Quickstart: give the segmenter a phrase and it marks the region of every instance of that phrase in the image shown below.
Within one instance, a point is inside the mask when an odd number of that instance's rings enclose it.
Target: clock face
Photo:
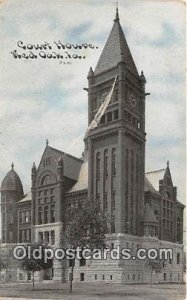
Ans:
[[[134,94],[132,93],[131,92],[128,98],[128,101],[131,107],[134,108],[135,108],[137,104],[137,100]]]
[[[105,91],[101,93],[100,94],[98,98],[101,103],[103,103],[103,102],[108,94],[108,93],[109,92]]]

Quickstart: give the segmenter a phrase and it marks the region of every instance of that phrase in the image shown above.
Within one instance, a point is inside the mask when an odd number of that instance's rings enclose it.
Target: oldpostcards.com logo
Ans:
[[[149,248],[150,249],[141,248],[137,249],[136,253],[131,249],[125,248],[121,248],[119,245],[112,249],[107,248],[103,249],[96,249],[92,250],[88,248],[83,248],[77,247],[76,249],[68,248],[67,249],[61,248],[52,249],[50,248],[43,248],[43,246],[39,246],[34,249],[30,246],[16,245],[13,250],[13,257],[18,260],[21,260],[26,258],[29,259],[44,260],[44,262],[54,259],[59,260],[68,259],[66,260],[80,259],[84,258],[86,260],[108,260],[106,259],[119,260],[121,259],[126,260],[134,260],[138,259],[140,260],[144,260],[148,259],[153,260],[157,259],[162,260],[169,260],[173,259],[173,253],[172,249],[168,248],[159,248],[161,249]]]

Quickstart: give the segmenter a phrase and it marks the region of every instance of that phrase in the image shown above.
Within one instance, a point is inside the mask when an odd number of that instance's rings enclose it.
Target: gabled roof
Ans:
[[[53,158],[53,163],[57,168],[58,162],[59,161],[61,157],[63,161],[64,172],[64,176],[70,178],[74,180],[77,180],[78,178],[79,172],[83,161],[80,159],[64,152],[59,150],[52,147],[47,144],[43,154],[38,168],[37,171],[41,168],[42,168],[42,164],[43,158],[50,156]]]
[[[77,191],[82,190],[88,189],[88,158],[87,151],[85,151],[84,157],[84,161],[81,167],[79,174],[78,180],[77,182],[72,188],[69,192],[69,193]]]
[[[136,75],[138,75],[138,71],[137,70],[130,51],[126,40],[122,29],[119,20],[118,11],[117,9],[116,17],[110,34],[102,52],[96,67],[95,70],[95,74],[97,74],[117,66],[118,62],[122,61],[122,55],[123,57],[123,62],[125,62],[128,69]]]
[[[149,203],[148,202],[145,204],[144,215],[144,223],[158,223],[158,221]]]
[[[78,178],[79,173],[82,162],[82,160],[78,158],[66,153],[56,149],[49,146],[50,151],[54,156],[57,162],[58,162],[61,156],[63,158],[64,172],[64,176],[77,180]]]
[[[166,169],[161,169],[159,170],[148,172],[145,174],[145,179],[146,177],[147,183],[148,181],[150,185],[151,184],[153,188],[157,191],[159,190],[159,180],[163,180],[164,178],[164,174],[165,176]]]

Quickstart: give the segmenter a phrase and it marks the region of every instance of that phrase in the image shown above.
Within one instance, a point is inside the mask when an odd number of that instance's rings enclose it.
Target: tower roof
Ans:
[[[20,178],[17,173],[16,173],[14,169],[14,165],[12,163],[12,168],[6,175],[2,182],[1,189],[1,191],[16,191],[20,193],[21,194],[23,194],[23,187]]]
[[[137,70],[130,51],[126,40],[122,29],[119,20],[118,8],[116,11],[116,15],[112,29],[107,41],[102,52],[96,67],[95,70],[95,74],[97,74],[107,70],[116,66],[121,61],[123,56],[123,61],[126,65],[129,70],[136,75],[138,75],[138,71]]]

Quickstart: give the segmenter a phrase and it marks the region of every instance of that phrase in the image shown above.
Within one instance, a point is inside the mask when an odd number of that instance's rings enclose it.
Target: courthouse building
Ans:
[[[145,143],[146,139],[145,126],[145,115],[146,79],[142,70],[139,74],[133,59],[121,26],[117,9],[113,26],[95,69],[90,68],[88,75],[88,124],[92,123],[99,109],[113,88],[113,93],[98,125],[88,130],[84,138],[85,148],[82,158],[78,158],[50,146],[47,140],[45,148],[38,167],[34,163],[31,172],[32,184],[31,189],[28,193],[24,194],[22,183],[13,165],[5,177],[1,186],[2,248],[10,247],[17,243],[26,243],[30,241],[34,241],[47,244],[53,247],[58,247],[68,207],[83,203],[88,199],[93,199],[111,218],[109,233],[106,238],[109,247],[119,247],[130,248],[134,252],[139,248],[173,248],[173,260],[169,260],[163,263],[163,268],[158,274],[154,274],[154,282],[181,282],[183,277],[183,212],[184,206],[177,198],[177,189],[173,184],[168,161],[164,168],[145,173]],[[76,262],[74,278],[75,281],[94,281],[126,283],[137,283],[150,282],[151,267],[145,265],[145,261],[131,260],[109,260],[103,261],[85,262],[87,263]],[[40,280],[64,281],[69,279],[69,265],[58,261],[54,261],[53,268],[38,275]],[[27,275],[18,269],[16,275],[7,270],[2,271],[2,280],[28,280]]]

